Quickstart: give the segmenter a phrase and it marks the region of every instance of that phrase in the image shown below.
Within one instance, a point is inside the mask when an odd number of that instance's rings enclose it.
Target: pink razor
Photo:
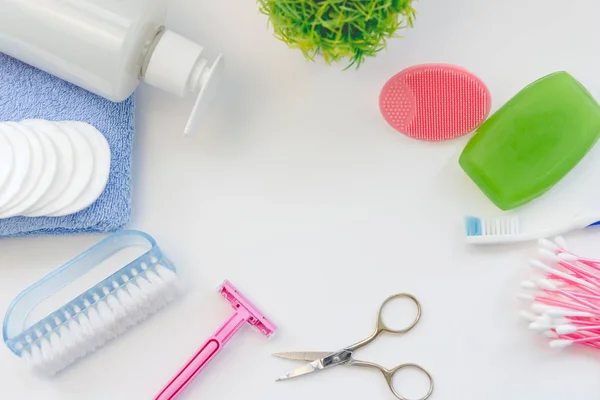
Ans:
[[[176,398],[183,390],[207,365],[222,349],[223,347],[245,323],[254,326],[268,338],[274,334],[278,328],[270,321],[243,295],[229,282],[225,281],[218,290],[231,304],[235,312],[196,353],[160,392],[154,400],[171,400]]]

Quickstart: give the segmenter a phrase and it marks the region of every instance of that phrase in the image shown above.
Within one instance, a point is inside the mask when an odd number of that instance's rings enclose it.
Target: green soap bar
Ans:
[[[556,72],[533,82],[518,93],[479,127],[461,154],[459,161],[461,167],[491,201],[502,210],[509,210],[529,202],[546,192],[570,171],[594,145],[600,134],[600,106],[587,90],[567,72]]]

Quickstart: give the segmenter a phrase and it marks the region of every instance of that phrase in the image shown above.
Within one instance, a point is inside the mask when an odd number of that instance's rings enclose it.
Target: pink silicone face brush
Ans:
[[[235,312],[204,344],[196,353],[171,380],[162,390],[154,400],[171,400],[176,398],[183,390],[207,365],[222,349],[225,344],[230,340],[241,327],[247,323],[255,327],[268,338],[276,332],[277,327],[271,322],[243,295],[229,282],[225,281],[219,288],[219,292],[230,302]]]
[[[384,86],[379,96],[379,107],[384,118],[393,128],[407,136],[420,140],[437,141],[452,139],[473,131],[488,117],[491,106],[491,94],[481,79],[461,67],[445,64],[424,64],[410,67],[393,76]]]

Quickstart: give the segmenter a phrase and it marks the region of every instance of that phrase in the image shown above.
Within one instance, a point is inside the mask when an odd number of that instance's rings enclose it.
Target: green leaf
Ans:
[[[307,59],[314,60],[317,55],[321,55],[327,64],[347,59],[348,64],[344,69],[354,67],[359,68],[365,61],[367,57],[373,57],[386,48],[388,39],[399,37],[398,31],[402,29],[412,27],[417,13],[412,6],[413,0],[257,0],[260,13],[267,15],[275,37],[285,43],[290,47],[299,49]]]

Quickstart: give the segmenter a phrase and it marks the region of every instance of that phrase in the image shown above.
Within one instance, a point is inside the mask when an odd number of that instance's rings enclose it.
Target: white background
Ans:
[[[380,302],[392,293],[407,291],[417,296],[423,304],[423,321],[410,333],[400,337],[384,337],[357,355],[390,367],[402,362],[418,362],[430,370],[437,382],[433,400],[590,399],[600,393],[600,362],[597,354],[573,350],[553,352],[519,320],[518,282],[529,273],[526,261],[535,244],[479,249],[465,247],[462,219],[465,214],[498,213],[459,170],[456,159],[467,138],[436,144],[410,141],[388,127],[378,112],[377,93],[388,78],[409,65],[428,62],[458,63],[480,76],[490,86],[494,111],[527,83],[548,73],[565,69],[592,83],[600,81],[600,4],[595,0],[452,0],[424,0],[417,4],[419,13],[415,28],[357,71],[303,61],[302,55],[274,39],[253,1],[173,0],[170,8],[169,27],[226,56],[227,76],[217,99],[195,137],[186,138],[181,135],[191,104],[146,87],[139,89],[133,176],[133,217],[130,227],[150,232],[179,269],[189,291],[180,301],[50,381],[37,380],[24,371],[20,360],[3,346],[0,350],[1,399],[150,399],[232,311],[213,289],[226,277],[238,285],[282,328],[269,342],[252,329],[243,329],[180,398],[281,400],[312,399],[393,399],[379,374],[355,368],[340,368],[294,381],[275,383],[273,379],[299,365],[269,356],[275,351],[336,350],[370,334]],[[98,237],[0,239],[0,311],[5,308],[22,289],[98,241]],[[556,216],[568,216],[576,199],[593,204],[599,193],[588,180],[576,180],[573,173],[560,186],[522,211],[545,223]],[[582,253],[599,256],[598,234],[588,233],[570,239]],[[407,395],[418,395],[424,381],[408,372],[399,383]],[[577,170],[594,180],[590,156]],[[567,186],[579,182],[578,190]]]

